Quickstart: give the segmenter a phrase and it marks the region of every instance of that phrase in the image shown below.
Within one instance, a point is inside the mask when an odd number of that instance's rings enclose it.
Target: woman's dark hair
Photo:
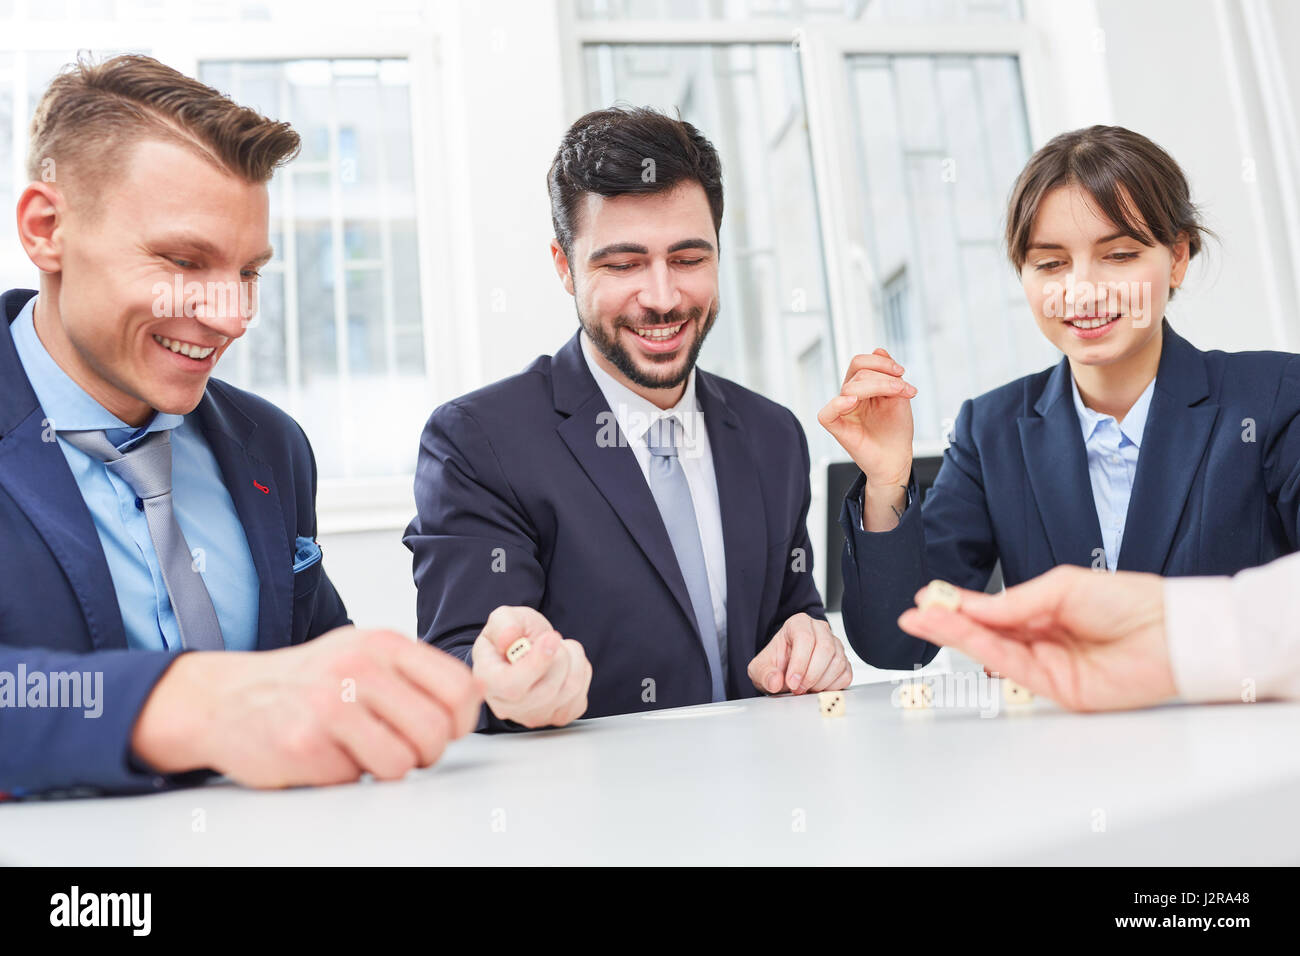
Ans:
[[[1172,248],[1183,234],[1189,241],[1189,260],[1200,251],[1204,236],[1212,234],[1202,224],[1198,210],[1191,200],[1187,179],[1178,164],[1165,150],[1144,136],[1123,127],[1098,125],[1057,135],[1031,157],[1012,189],[1006,225],[1007,254],[1018,272],[1025,263],[1033,224],[1043,198],[1057,186],[1077,184],[1090,195],[1101,212],[1127,234],[1148,247],[1158,243]]]
[[[696,181],[705,189],[716,232],[720,227],[723,209],[721,164],[716,149],[693,125],[648,108],[617,107],[587,113],[566,131],[547,175],[555,237],[568,256],[576,230],[579,202],[586,192],[608,197],[629,194],[650,194],[670,190],[682,182]]]

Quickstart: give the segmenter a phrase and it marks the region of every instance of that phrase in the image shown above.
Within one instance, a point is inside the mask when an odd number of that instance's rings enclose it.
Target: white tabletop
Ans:
[[[1039,699],[1026,710],[981,717],[978,707],[940,707],[917,713],[892,706],[897,688],[877,683],[848,690],[846,717],[822,718],[814,697],[763,699],[585,721],[559,731],[472,737],[455,743],[437,766],[394,783],[364,783],[316,790],[257,792],[222,783],[140,797],[0,804],[0,862],[12,864],[635,864],[706,863],[877,864],[1000,863],[1243,864],[1300,862],[1300,747],[1300,704],[1266,703],[1213,706],[1170,706],[1139,712],[1075,716]]]

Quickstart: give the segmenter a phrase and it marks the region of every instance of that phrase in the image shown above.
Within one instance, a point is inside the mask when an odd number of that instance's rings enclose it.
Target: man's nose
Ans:
[[[645,310],[661,314],[665,314],[674,310],[680,305],[681,295],[671,275],[666,263],[657,263],[647,270],[647,278],[637,297],[638,304]]]
[[[240,337],[247,329],[255,317],[257,305],[257,285],[242,278],[226,277],[210,277],[197,303],[194,316],[201,324],[224,337],[232,339]]]

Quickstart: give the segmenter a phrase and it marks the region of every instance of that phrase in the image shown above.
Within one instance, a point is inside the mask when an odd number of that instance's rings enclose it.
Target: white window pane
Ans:
[[[281,277],[264,283],[261,301],[264,319],[230,350],[219,373],[242,385],[255,386],[296,416],[313,440],[322,479],[392,476],[412,472],[428,402],[415,210],[408,67],[403,60],[315,60],[203,63],[199,75],[233,97],[292,124],[304,141],[299,158],[278,173],[271,190],[271,231],[276,257],[266,271]]]
[[[268,389],[276,389],[280,400],[287,399],[286,349],[283,292],[284,272],[264,267],[258,286],[258,311],[244,338],[246,346],[235,353],[249,363],[243,371],[243,379],[250,387],[269,398]],[[230,378],[229,370],[223,367],[222,376]],[[223,358],[228,363],[231,355]]]
[[[862,226],[874,282],[873,295],[889,348],[919,388],[913,414],[918,441],[939,441],[962,400],[1053,362],[1054,356],[1030,316],[1002,247],[1001,226],[1011,185],[1031,152],[1017,60],[1008,56],[849,56],[848,65],[856,128],[858,183],[866,218]]]

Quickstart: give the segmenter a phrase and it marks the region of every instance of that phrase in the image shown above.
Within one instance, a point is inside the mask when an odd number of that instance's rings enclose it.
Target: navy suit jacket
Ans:
[[[904,669],[931,660],[938,647],[903,633],[895,621],[929,580],[939,578],[969,589],[983,590],[998,559],[1007,587],[1034,577],[1057,565],[1104,566],[1105,559],[1079,420],[1073,404],[1068,360],[963,403],[936,482],[923,504],[914,501],[893,531],[871,534],[860,529],[862,475],[847,494],[840,519],[845,532],[843,613],[847,637],[864,660],[875,666]],[[1200,351],[1165,324],[1161,359],[1138,460],[1117,570],[1152,572],[1167,576],[1229,575],[1294,551],[1300,538],[1300,356],[1289,353]]]
[[[415,484],[418,513],[403,539],[413,553],[420,637],[469,662],[474,640],[494,607],[523,604],[538,609],[563,636],[581,642],[594,670],[585,717],[705,703],[711,699],[710,673],[684,580],[659,511],[631,447],[600,440],[601,429],[615,428],[606,400],[585,362],[577,334],[554,357],[542,356],[523,372],[446,404],[435,410],[423,433]],[[814,582],[806,519],[810,499],[809,456],[802,429],[790,411],[731,382],[698,370],[696,391],[708,432],[719,494],[724,539],[727,590],[728,698],[758,696],[746,674],[748,664],[790,616],[799,612],[825,617]],[[491,716],[490,730],[508,726]]]
[[[34,292],[14,289],[0,296],[5,332],[0,338],[0,595],[0,672],[102,672],[102,715],[90,719],[81,708],[20,709],[0,706],[0,792],[30,792],[86,786],[105,791],[149,790],[175,782],[151,772],[130,755],[130,736],[143,703],[176,655],[129,649],[111,576],[92,518],[57,442],[43,440],[44,416],[19,360],[8,327]],[[349,622],[343,604],[319,561],[293,574],[296,538],[315,538],[315,463],[305,434],[290,417],[264,400],[213,379],[195,413],[241,519],[259,579],[258,650],[294,645]]]

